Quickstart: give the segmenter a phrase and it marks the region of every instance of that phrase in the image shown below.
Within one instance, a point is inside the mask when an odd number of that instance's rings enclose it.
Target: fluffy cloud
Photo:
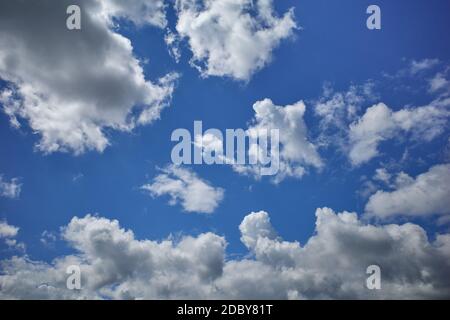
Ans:
[[[25,252],[25,244],[21,242],[18,242],[17,239],[13,239],[17,236],[20,228],[10,225],[6,222],[4,221],[0,221],[0,239],[2,239],[4,243],[8,246],[9,249],[12,249],[17,250],[21,252]],[[1,286],[0,284],[0,288],[1,290]]]
[[[311,166],[319,169],[323,166],[323,162],[316,149],[315,145],[308,140],[308,130],[303,118],[306,108],[304,102],[300,101],[292,105],[282,106],[276,106],[269,98],[256,102],[253,106],[255,113],[252,123],[248,128],[246,132],[259,132],[265,130],[268,132],[273,129],[278,129],[280,141],[279,160],[280,169],[274,179],[274,182],[279,182],[288,177],[300,178],[305,174],[307,166]],[[236,166],[235,168],[238,172],[258,175],[260,171],[258,167],[252,166]],[[278,155],[272,155],[273,158]],[[257,153],[257,150],[252,151]]]
[[[19,228],[11,225],[3,221],[0,221],[0,238],[11,238],[16,236],[19,230]]]
[[[435,165],[426,172],[419,175],[414,179],[403,173],[397,176],[396,183],[396,189],[393,191],[378,191],[371,196],[365,208],[366,213],[370,216],[375,216],[381,218],[387,218],[398,215],[407,216],[417,216],[446,215],[450,214],[450,164]]]
[[[349,157],[353,165],[360,165],[379,155],[378,147],[381,142],[386,140],[391,139],[400,134],[409,133],[413,139],[423,141],[430,141],[445,131],[450,113],[447,106],[441,106],[437,101],[427,106],[412,108],[405,108],[398,111],[393,111],[383,103],[377,104],[367,109],[364,115],[357,121],[351,124],[349,132],[350,146]]]
[[[248,81],[253,74],[270,62],[273,50],[279,45],[280,41],[291,36],[296,26],[293,10],[291,9],[281,17],[277,17],[274,11],[272,0],[218,0],[214,1],[208,0],[176,0],[176,7],[178,18],[176,29],[181,38],[187,38],[193,57],[191,63],[200,71],[203,76],[228,76],[238,80]]]
[[[203,155],[215,159],[218,163],[230,165],[238,173],[251,176],[259,180],[265,174],[272,177],[272,182],[279,183],[288,177],[301,178],[307,171],[307,167],[313,167],[319,169],[323,167],[323,162],[314,145],[308,138],[308,129],[303,118],[306,108],[304,102],[300,101],[292,105],[282,106],[277,106],[269,98],[257,102],[252,106],[255,114],[246,130],[242,130],[242,136],[245,136],[245,148],[240,149],[234,144],[233,154],[229,154],[222,134],[208,132],[195,137],[194,145],[203,151]],[[236,160],[241,155],[245,155],[245,164]],[[278,135],[273,134],[272,130],[278,130]],[[279,138],[279,145],[275,146],[277,137]],[[268,170],[263,173],[263,169]]]
[[[39,134],[40,140],[35,147],[46,153],[61,151],[73,152],[77,154],[90,150],[102,151],[110,143],[104,131],[108,129],[129,131],[138,125],[148,124],[159,118],[161,111],[167,106],[174,88],[175,74],[170,74],[152,83],[145,78],[140,62],[133,54],[133,47],[128,39],[113,30],[118,18],[128,19],[138,25],[149,24],[161,27],[165,25],[163,1],[134,1],[132,5],[125,6],[118,0],[99,1],[75,0],[53,1],[1,1],[0,9],[0,78],[8,82],[9,86],[0,93],[0,101],[13,126],[18,127],[25,120],[34,132]],[[82,11],[81,30],[67,30],[65,22],[67,17],[66,8],[73,4],[79,5]]]
[[[93,298],[114,298],[118,299],[156,297],[161,298],[188,297],[202,297],[207,291],[212,289],[208,284],[221,276],[224,260],[225,239],[212,233],[205,233],[195,237],[184,237],[178,241],[166,240],[159,242],[147,240],[136,240],[132,231],[122,229],[117,221],[88,215],[83,218],[75,218],[63,229],[62,236],[79,254],[57,258],[52,264],[30,261],[25,257],[15,257],[2,263],[2,269],[7,273],[0,277],[0,297],[5,298],[74,298],[78,297]],[[83,291],[79,292],[66,289],[66,268],[71,265],[79,265],[81,269]]]
[[[149,191],[151,195],[157,197],[167,195],[171,198],[169,204],[173,205],[180,203],[184,210],[188,212],[212,213],[223,199],[225,191],[221,188],[216,188],[212,186],[206,181],[200,178],[191,170],[174,165],[170,165],[160,171],[163,172],[154,178],[151,184],[147,184],[140,187],[144,190]]]
[[[2,175],[0,175],[0,196],[13,199],[19,197],[21,190],[22,186],[19,182],[19,178],[14,178],[9,181],[5,180],[4,180]]]
[[[182,298],[197,299],[226,298],[230,299],[271,298],[287,299],[354,298],[448,298],[450,294],[450,282],[448,276],[450,265],[450,234],[438,235],[433,243],[429,241],[424,230],[415,224],[375,226],[363,224],[354,213],[345,212],[337,214],[327,207],[316,211],[316,232],[303,247],[297,242],[285,241],[277,235],[266,212],[252,213],[245,217],[240,226],[242,240],[253,256],[241,259],[227,259],[225,238],[211,233],[204,233],[195,237],[187,236],[177,240],[169,239],[158,241],[136,239],[132,231],[121,228],[118,221],[88,215],[83,218],[75,218],[62,230],[62,236],[78,253],[71,255],[58,257],[51,264],[32,260],[26,257],[15,257],[1,262],[0,289],[0,298],[110,298],[114,299],[141,298]],[[368,290],[365,286],[367,265],[378,264],[382,273],[381,290]],[[70,265],[80,265],[82,290],[66,290],[66,268]]]

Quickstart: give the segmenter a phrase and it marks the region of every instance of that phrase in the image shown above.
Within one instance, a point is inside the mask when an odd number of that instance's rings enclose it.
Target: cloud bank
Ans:
[[[376,226],[362,223],[355,213],[344,212],[336,213],[327,207],[316,210],[316,231],[304,245],[283,240],[272,226],[268,213],[263,211],[251,213],[245,217],[239,227],[242,241],[249,251],[250,257],[238,259],[229,257],[226,252],[226,241],[222,236],[209,232],[198,235],[160,241],[136,239],[132,231],[121,228],[118,221],[89,215],[82,218],[74,217],[67,226],[62,229],[62,237],[76,250],[76,254],[58,257],[50,263],[32,261],[26,256],[17,256],[1,262],[0,289],[0,298],[53,298],[62,299],[85,298],[118,299],[207,299],[217,298],[240,299],[293,299],[366,298],[370,299],[393,298],[450,298],[450,281],[448,275],[450,264],[450,234],[440,234],[431,242],[422,228],[413,224]],[[382,271],[382,290],[368,290],[365,285],[367,267],[373,264],[379,265]],[[82,290],[66,290],[66,267],[73,264],[81,266]]]

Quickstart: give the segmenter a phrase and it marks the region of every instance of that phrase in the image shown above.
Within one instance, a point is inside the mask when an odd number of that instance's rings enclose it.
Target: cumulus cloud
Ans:
[[[241,239],[253,256],[240,259],[226,257],[226,239],[213,233],[204,233],[195,237],[185,236],[177,240],[170,238],[162,241],[138,240],[132,231],[121,228],[118,221],[89,215],[82,218],[75,217],[62,231],[62,236],[77,252],[71,255],[61,256],[50,263],[31,261],[26,255],[1,261],[0,298],[60,298],[157,299],[224,299],[264,299],[395,298],[405,299],[420,298],[448,298],[450,294],[450,282],[448,276],[450,264],[450,234],[437,235],[436,240],[430,243],[423,228],[413,224],[375,226],[362,223],[354,212],[337,213],[327,207],[316,210],[316,232],[303,246],[299,243],[286,241],[277,235],[266,212],[262,211],[249,214],[240,225]],[[381,267],[381,290],[369,290],[365,287],[367,267],[373,263]],[[66,290],[66,268],[70,265],[80,265],[82,290]]]
[[[0,279],[0,297],[5,298],[74,298],[78,297],[93,298],[114,298],[118,299],[137,298],[145,298],[203,297],[207,290],[213,290],[208,284],[221,275],[224,261],[225,239],[212,233],[205,233],[195,237],[186,236],[178,241],[168,239],[160,242],[147,240],[136,240],[132,231],[122,229],[117,221],[88,215],[83,218],[75,218],[62,230],[62,237],[79,253],[58,258],[50,264],[42,262],[31,261],[26,257],[16,257],[2,262],[2,270],[6,272]],[[80,265],[82,280],[82,292],[66,290],[66,268],[71,265]]]
[[[157,197],[167,195],[171,198],[169,204],[174,205],[179,203],[186,212],[212,213],[218,206],[224,197],[224,189],[213,187],[209,182],[202,179],[194,172],[188,169],[174,165],[170,165],[165,168],[161,169],[162,173],[156,176],[153,180],[151,184],[144,184],[141,188],[149,192],[152,196]]]
[[[233,170],[241,174],[251,176],[259,180],[265,175],[271,177],[273,183],[279,183],[289,177],[302,178],[310,166],[320,170],[323,166],[323,162],[314,144],[309,141],[307,126],[303,118],[306,110],[305,104],[301,101],[291,105],[277,106],[269,98],[257,102],[252,106],[255,113],[246,130],[241,130],[242,134],[235,131],[227,139],[240,140],[239,144],[234,142],[234,149],[231,155],[224,142],[222,133],[209,132],[196,136],[194,140],[194,145],[202,150],[203,155],[214,159],[217,163],[231,165]],[[245,161],[237,159],[243,155],[245,156]],[[241,150],[237,145],[243,146]]]
[[[367,109],[364,115],[359,119],[351,124],[349,130],[350,148],[349,157],[353,165],[360,165],[369,161],[373,158],[379,155],[378,145],[382,142],[391,139],[401,134],[409,133],[412,139],[420,141],[430,141],[445,131],[450,113],[448,109],[448,103],[444,102],[444,106],[436,102],[426,106],[414,108],[405,108],[398,111],[393,111],[383,103],[377,104]]]
[[[18,198],[21,192],[22,184],[20,183],[18,178],[13,178],[9,181],[5,180],[4,179],[2,175],[0,175],[0,196],[13,199]]]
[[[8,248],[20,251],[20,252],[24,252],[25,250],[25,244],[16,240],[15,238],[18,234],[20,228],[12,225],[10,225],[5,221],[0,221],[0,239],[5,243]],[[1,284],[0,286],[0,291],[1,289]]]
[[[269,132],[274,129],[279,131],[280,146],[279,155],[271,155],[279,158],[279,170],[273,180],[277,183],[288,177],[301,178],[306,172],[308,167],[313,167],[320,169],[323,165],[323,161],[318,153],[315,145],[308,140],[308,129],[303,118],[306,110],[305,104],[301,101],[291,105],[283,106],[277,106],[269,99],[265,99],[255,103],[253,107],[255,114],[247,131],[249,134],[261,132]],[[234,168],[237,172],[254,175],[259,178],[260,170],[259,166],[235,166]],[[251,153],[258,153],[257,149],[248,151]]]
[[[25,121],[41,137],[36,146],[38,150],[46,153],[65,151],[79,154],[89,150],[103,151],[110,143],[105,131],[110,129],[128,132],[138,125],[145,125],[159,118],[162,111],[168,104],[174,89],[175,74],[169,74],[154,82],[147,80],[139,61],[133,54],[131,41],[116,32],[117,18],[128,19],[138,25],[150,24],[159,27],[166,26],[163,1],[136,1],[125,6],[118,0],[98,1],[79,0],[75,1],[57,1],[1,1],[0,9],[0,78],[8,83],[7,88],[0,92],[0,101],[6,114],[10,117],[12,126],[18,127]],[[81,30],[67,30],[65,22],[67,17],[66,8],[74,4],[79,5],[82,13]]]
[[[274,11],[272,0],[218,0],[214,1],[208,0],[176,0],[176,9],[178,17],[176,29],[180,37],[188,40],[189,46],[193,54],[191,64],[197,68],[203,76],[228,76],[238,80],[247,81],[257,71],[269,63],[272,57],[272,51],[279,45],[280,41],[291,36],[296,27],[293,9],[285,13],[282,17],[278,17]]]
[[[382,218],[387,218],[395,216],[417,216],[446,215],[450,214],[450,164],[443,164],[431,167],[428,171],[417,176],[415,179],[404,173],[398,175],[396,181],[396,188],[392,191],[378,191],[370,197],[365,209],[367,215]]]
[[[264,211],[257,212],[253,212],[244,218],[242,222],[239,227],[241,234],[241,240],[244,245],[249,248],[253,248],[256,246],[258,239],[264,237],[269,239],[273,239],[277,237],[276,231],[275,231],[270,222],[270,219],[268,213]]]
[[[8,224],[7,222],[1,221],[0,222],[0,238],[12,238],[16,236],[18,234],[19,228]]]

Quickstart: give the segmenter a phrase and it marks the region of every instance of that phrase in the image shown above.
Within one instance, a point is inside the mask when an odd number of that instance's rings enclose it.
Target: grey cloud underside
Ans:
[[[204,233],[195,237],[186,236],[177,240],[169,239],[161,241],[137,240],[132,231],[122,229],[117,221],[88,215],[83,218],[75,218],[62,230],[62,237],[76,250],[77,254],[57,257],[51,264],[31,260],[25,256],[2,261],[0,281],[0,298],[56,298],[60,299],[89,298],[123,299],[128,298],[204,298],[268,298],[291,299],[360,298],[378,299],[383,298],[450,298],[450,281],[448,275],[450,268],[450,234],[437,235],[431,243],[422,228],[413,224],[376,226],[363,224],[354,213],[345,212],[337,214],[327,207],[316,211],[316,232],[303,246],[296,242],[283,241],[271,224],[268,214],[262,211],[249,214],[240,225],[241,239],[254,258],[235,259],[226,254],[226,239],[214,233]],[[79,292],[66,289],[66,267],[73,264],[80,265],[82,273],[82,288]],[[373,264],[380,265],[382,272],[382,290],[366,290],[366,268]]]
[[[44,152],[65,151],[80,153],[92,149],[101,151],[110,143],[104,132],[105,128],[128,131],[141,124],[147,124],[159,118],[161,112],[167,105],[173,90],[175,75],[171,74],[153,83],[145,79],[139,60],[133,56],[131,41],[113,31],[112,18],[117,17],[125,17],[138,24],[165,25],[165,20],[160,18],[162,9],[155,5],[147,8],[146,13],[156,19],[137,18],[134,6],[126,8],[116,4],[117,1],[64,1],[1,1],[0,6],[0,78],[10,83],[9,89],[5,89],[0,96],[4,111],[9,115],[13,126],[19,126],[22,120],[27,121],[32,130],[38,133],[42,137],[36,146]],[[67,30],[66,25],[66,8],[74,3],[81,7],[81,30]]]

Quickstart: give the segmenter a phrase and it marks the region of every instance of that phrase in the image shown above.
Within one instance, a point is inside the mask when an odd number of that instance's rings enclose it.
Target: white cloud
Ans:
[[[387,218],[398,215],[403,216],[419,216],[442,215],[450,214],[450,164],[432,166],[428,171],[419,175],[414,179],[403,173],[398,176],[396,180],[396,190],[389,192],[380,190],[370,197],[365,209],[367,215],[382,218]]]
[[[5,244],[11,249],[17,250],[21,252],[25,252],[25,244],[14,239],[17,235],[20,229],[18,227],[11,225],[4,221],[0,221],[0,239],[2,239]]]
[[[171,198],[169,204],[173,205],[180,203],[184,210],[188,212],[211,213],[215,210],[224,197],[224,190],[221,188],[214,188],[209,182],[202,179],[194,172],[188,169],[174,165],[170,165],[165,168],[161,169],[162,173],[156,176],[153,180],[151,184],[147,184],[140,187],[144,190],[149,191],[152,196],[157,197],[167,195]]]
[[[393,111],[383,103],[379,103],[367,109],[365,113],[361,118],[350,125],[349,133],[350,145],[349,157],[353,165],[360,165],[369,161],[373,158],[379,155],[378,145],[383,141],[388,140],[405,133],[409,133],[414,140],[423,141],[430,141],[445,131],[450,113],[447,108],[433,103],[427,106],[412,108],[405,108],[398,111]]]
[[[434,67],[439,64],[439,59],[434,59],[426,58],[422,60],[412,60],[410,63],[410,70],[409,68],[410,73],[414,75],[420,72],[428,70]]]
[[[254,73],[269,63],[272,57],[272,51],[279,45],[280,41],[291,36],[296,26],[293,9],[289,10],[281,17],[277,17],[274,11],[272,0],[218,0],[214,1],[208,0],[176,0],[176,7],[178,18],[176,29],[181,38],[187,38],[193,57],[191,63],[200,71],[203,76],[228,76],[238,80],[248,81]]]
[[[1,221],[0,222],[0,238],[12,238],[16,236],[18,234],[19,228],[8,224],[7,222]]]
[[[259,238],[263,237],[273,239],[277,237],[276,232],[271,225],[269,215],[263,211],[253,212],[244,218],[242,222],[239,227],[241,234],[241,240],[243,244],[247,247],[251,248],[255,247]]]
[[[377,96],[374,90],[374,82],[368,81],[362,85],[351,85],[347,91],[339,92],[335,92],[329,83],[325,83],[323,90],[323,94],[314,104],[314,113],[321,118],[320,125],[322,129],[327,129],[330,127],[336,127],[340,129],[345,129],[348,123],[355,120],[363,104],[368,101],[374,100]]]
[[[202,149],[205,154],[215,153],[220,163],[231,165],[233,170],[241,174],[252,176],[259,180],[263,177],[261,169],[271,167],[274,174],[267,176],[272,177],[272,182],[279,183],[288,177],[301,178],[307,171],[307,167],[314,167],[318,169],[323,168],[323,162],[314,145],[308,138],[308,129],[303,118],[306,107],[302,100],[292,105],[277,106],[269,98],[257,102],[252,106],[255,114],[245,132],[246,136],[246,151],[236,150],[246,153],[247,158],[258,159],[258,164],[251,164],[246,158],[246,164],[237,163],[235,154],[226,154],[223,138],[210,133],[206,133],[195,137],[194,145]],[[276,143],[272,130],[278,130],[279,136],[279,148],[274,148],[271,144]],[[266,141],[250,144],[249,140],[256,141],[260,136],[268,139]],[[263,164],[262,157],[266,161],[271,163]]]
[[[255,103],[253,107],[255,115],[250,126],[248,127],[247,132],[260,132],[265,130],[269,131],[278,128],[280,141],[279,160],[280,167],[279,171],[274,178],[274,182],[278,183],[288,177],[301,178],[306,172],[306,167],[311,166],[320,169],[323,165],[323,161],[318,153],[314,144],[309,141],[308,136],[308,130],[303,118],[306,108],[304,102],[300,101],[292,105],[282,106],[276,106],[269,98]],[[254,175],[259,178],[260,168],[257,166],[250,166],[235,166],[234,169],[239,172]],[[278,155],[272,155],[273,158]],[[257,153],[257,150],[252,151]]]
[[[450,81],[446,78],[445,74],[438,72],[433,78],[429,80],[429,91],[433,93],[440,91],[445,89],[446,91],[450,92]]]
[[[51,263],[31,261],[26,257],[15,257],[1,262],[0,298],[64,299],[75,298],[103,298],[122,299],[137,298],[160,299],[285,299],[374,298],[379,299],[448,298],[450,294],[450,282],[448,275],[450,264],[450,234],[437,235],[436,240],[430,243],[423,228],[413,224],[376,226],[363,224],[354,213],[345,212],[337,214],[327,207],[316,211],[316,233],[302,246],[297,242],[285,241],[277,235],[266,212],[252,213],[245,217],[240,226],[242,240],[253,256],[240,259],[227,258],[225,238],[211,233],[204,233],[195,237],[186,236],[177,240],[167,239],[159,242],[151,240],[137,240],[131,230],[122,229],[117,221],[88,215],[83,218],[75,218],[63,229],[62,236],[78,252],[74,255],[60,256]],[[82,287],[80,291],[66,289],[66,266],[75,264],[81,266]],[[367,266],[374,264],[381,266],[382,290],[369,290],[365,288]]]
[[[169,51],[169,54],[174,58],[177,63],[179,63],[181,58],[181,51],[179,46],[180,40],[179,36],[169,30],[168,30],[164,38],[164,39]]]
[[[389,186],[390,185],[391,175],[385,168],[378,168],[377,170],[376,168],[375,174],[373,178],[374,180],[379,181]]]
[[[320,148],[327,148],[335,145],[341,151],[345,154],[347,153],[348,135],[348,125],[357,119],[359,113],[366,104],[373,101],[379,97],[374,91],[375,84],[370,80],[362,85],[350,85],[346,91],[335,91],[329,83],[324,83],[322,96],[318,99],[312,102],[314,114],[319,118],[318,133],[313,142]]]
[[[133,22],[138,26],[142,26],[147,24],[162,28],[166,27],[167,23],[164,0],[136,0],[127,3],[121,0],[107,0],[100,3],[103,7],[103,12],[111,18],[114,17],[123,17]]]
[[[45,230],[41,233],[41,235],[40,242],[45,246],[52,247],[57,240],[57,235],[53,232]]]
[[[22,184],[20,183],[18,178],[12,178],[9,182],[6,180],[4,180],[2,175],[0,175],[0,196],[13,199],[18,198],[21,192]]]
[[[10,85],[0,93],[0,101],[13,126],[18,127],[24,119],[33,131],[39,134],[40,140],[35,147],[46,153],[65,151],[79,154],[89,150],[103,151],[110,143],[105,133],[106,129],[129,131],[138,125],[148,124],[159,118],[161,112],[168,104],[174,89],[175,74],[170,74],[154,82],[146,80],[139,61],[133,54],[133,48],[130,40],[114,31],[115,17],[129,19],[138,25],[149,24],[161,27],[165,25],[163,1],[135,1],[130,5],[124,6],[118,0],[100,1],[79,0],[75,1],[64,0],[55,2],[41,2],[1,1],[0,8],[0,77]],[[82,30],[68,31],[65,24],[66,8],[72,4],[78,4],[82,9]]]

